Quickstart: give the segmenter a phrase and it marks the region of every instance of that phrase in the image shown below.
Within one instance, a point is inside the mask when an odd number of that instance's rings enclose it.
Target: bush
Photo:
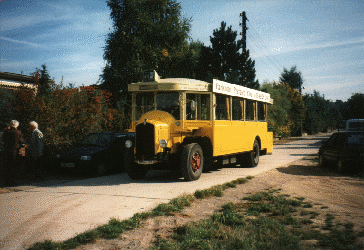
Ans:
[[[69,87],[65,87],[58,85],[54,85],[48,94],[35,94],[34,91],[24,87],[14,93],[15,97],[10,106],[21,125],[21,129],[27,142],[29,142],[30,134],[27,125],[32,120],[36,121],[39,125],[40,130],[43,132],[45,141],[45,154],[46,158],[53,158],[59,150],[64,148],[74,143],[87,134],[92,132],[111,131],[123,131],[122,121],[124,117],[112,104],[112,95],[106,91],[91,86],[78,88]]]

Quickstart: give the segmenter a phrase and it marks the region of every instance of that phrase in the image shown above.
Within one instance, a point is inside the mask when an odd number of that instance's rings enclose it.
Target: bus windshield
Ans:
[[[156,97],[157,109],[158,110],[164,111],[169,113],[177,120],[181,119],[180,118],[180,114],[179,97],[179,93],[173,92],[159,92],[161,93],[157,93]]]
[[[145,113],[154,109],[154,93],[138,93],[136,97],[136,110],[135,108],[136,116],[136,120],[137,120]]]

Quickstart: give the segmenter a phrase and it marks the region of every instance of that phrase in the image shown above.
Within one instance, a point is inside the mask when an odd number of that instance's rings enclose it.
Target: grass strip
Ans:
[[[100,226],[95,229],[87,231],[76,236],[75,237],[62,242],[55,242],[47,240],[33,244],[28,250],[52,250],[73,249],[86,244],[95,242],[99,238],[112,239],[117,237],[122,233],[139,227],[142,221],[150,217],[165,216],[172,216],[182,211],[185,207],[190,206],[193,200],[207,198],[212,196],[223,197],[223,191],[229,188],[234,188],[238,185],[247,183],[254,176],[248,176],[245,178],[240,178],[236,180],[212,187],[205,190],[199,190],[194,193],[194,195],[184,195],[177,198],[173,199],[168,203],[164,203],[160,204],[150,212],[140,213],[135,214],[132,218],[122,221],[112,218],[107,224]]]
[[[307,202],[302,202],[304,199],[293,200],[286,197],[290,196],[277,194],[274,190],[255,194],[244,198],[245,202],[235,204],[231,203],[224,204],[219,212],[213,214],[209,219],[191,222],[177,228],[172,236],[167,238],[157,238],[154,245],[150,250],[189,249],[273,249],[279,250],[304,249],[363,249],[364,245],[360,243],[356,243],[356,239],[364,235],[363,231],[356,233],[353,231],[354,225],[350,223],[340,224],[333,225],[334,216],[330,214],[326,215],[325,224],[329,225],[329,233],[323,232],[312,228],[313,221],[307,218],[297,217],[295,216],[310,216],[317,212],[307,211]],[[258,215],[251,217],[248,211],[259,211]],[[273,212],[277,209],[281,211],[284,206],[284,213],[278,212]],[[297,209],[302,209],[301,213],[293,213]]]

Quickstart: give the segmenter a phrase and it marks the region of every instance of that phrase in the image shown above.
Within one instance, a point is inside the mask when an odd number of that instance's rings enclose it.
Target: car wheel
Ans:
[[[105,164],[101,163],[97,165],[96,168],[96,175],[105,175],[107,171]]]
[[[259,162],[260,151],[259,144],[257,140],[255,140],[253,146],[253,150],[248,154],[247,159],[247,166],[252,168],[257,166]]]
[[[204,158],[202,149],[199,144],[195,143],[191,143],[191,144],[186,145],[183,150],[180,166],[182,175],[186,181],[190,181],[197,180],[200,178],[203,168],[204,162]]]
[[[319,154],[319,166],[324,167],[326,166],[326,162],[322,154]]]
[[[336,167],[336,168],[339,173],[343,173],[345,169],[344,168],[343,162],[340,160],[338,160]]]
[[[148,171],[148,169],[146,166],[138,164],[133,162],[132,164],[129,164],[125,166],[126,171],[128,175],[131,179],[141,179],[145,177]]]

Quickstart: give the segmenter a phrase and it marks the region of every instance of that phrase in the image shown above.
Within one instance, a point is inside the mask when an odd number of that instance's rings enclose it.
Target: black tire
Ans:
[[[137,179],[135,180],[141,179],[145,177],[148,171],[148,169],[147,167],[143,165],[139,165],[139,164],[133,162],[133,163],[126,166],[125,167],[127,173],[131,179]]]
[[[319,166],[322,167],[326,167],[327,163],[322,154],[319,154]]]
[[[192,143],[185,146],[182,153],[180,166],[181,172],[185,180],[188,181],[198,180],[200,177],[203,170],[204,158],[202,149],[200,145],[196,143]]]
[[[134,163],[134,155],[132,150],[127,150],[127,151],[124,155],[123,159],[123,163],[120,169],[121,171],[125,172],[128,167],[130,167],[131,168]]]
[[[342,161],[340,160],[338,160],[336,164],[336,168],[337,172],[341,174],[345,172],[345,167]]]
[[[102,176],[106,175],[107,171],[107,167],[106,164],[102,163],[98,163],[93,170],[93,176],[97,177],[98,176]]]
[[[253,145],[253,149],[247,156],[247,166],[251,168],[253,168],[257,166],[259,162],[260,151],[259,142],[256,140],[255,140]]]

